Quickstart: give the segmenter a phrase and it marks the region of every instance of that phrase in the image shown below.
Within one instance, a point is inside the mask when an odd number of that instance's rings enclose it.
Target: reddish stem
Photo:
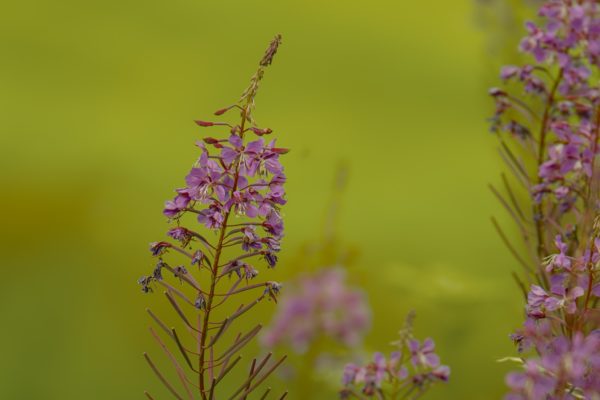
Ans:
[[[228,227],[227,223],[230,215],[230,210],[225,214],[223,223],[220,230],[218,243],[215,247],[215,255],[213,259],[213,265],[211,277],[211,283],[209,293],[207,297],[206,309],[204,314],[202,330],[200,340],[199,372],[199,380],[200,392],[203,400],[208,400],[206,392],[204,378],[205,346],[208,334],[208,328],[213,301],[215,295],[215,291],[219,266],[219,262],[222,252],[226,231]],[[231,194],[237,190],[239,175],[239,158],[235,165],[235,174],[233,186],[231,189]],[[243,139],[244,126],[246,122],[249,104],[242,110],[241,131],[240,135]]]
[[[539,173],[539,169],[544,161],[545,155],[546,139],[548,128],[548,123],[550,118],[552,106],[553,106],[557,89],[563,75],[563,71],[561,68],[554,82],[547,99],[541,123],[537,167],[538,175],[537,183],[541,185],[542,179]],[[538,241],[537,251],[540,262],[546,255],[543,225],[543,202],[541,199],[538,204],[534,205],[534,217],[536,225],[536,233]]]

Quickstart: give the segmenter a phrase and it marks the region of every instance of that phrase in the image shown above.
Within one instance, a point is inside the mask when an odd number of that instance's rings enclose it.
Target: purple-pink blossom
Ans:
[[[416,366],[420,366],[435,367],[439,366],[440,361],[439,358],[435,352],[435,342],[430,338],[428,338],[423,341],[422,345],[418,340],[414,339],[409,341],[409,347],[411,354],[411,362]]]
[[[597,77],[600,64],[600,4],[594,0],[549,0],[540,5],[538,22],[527,22],[525,36],[520,44],[520,50],[532,57],[529,65],[502,67],[500,78],[513,86],[509,88],[495,88],[490,91],[496,106],[491,129],[504,140],[506,133],[531,161],[527,164],[516,157],[510,145],[503,147],[502,153],[510,167],[529,193],[531,202],[524,208],[506,203],[518,221],[531,256],[519,259],[526,271],[520,283],[527,298],[525,323],[512,337],[524,359],[523,370],[509,374],[506,379],[510,392],[506,399],[517,400],[597,398],[600,390],[598,363],[600,353],[595,332],[600,321],[598,302],[600,279],[598,272],[600,232],[597,159],[600,152],[600,88]],[[512,93],[518,84],[522,87],[521,93]],[[532,214],[526,215],[521,209],[530,209]]]
[[[421,394],[435,382],[448,382],[450,375],[450,368],[445,365],[441,365],[439,356],[434,351],[436,346],[431,338],[425,339],[422,343],[412,336],[412,323],[413,315],[410,314],[404,327],[400,332],[400,340],[393,343],[398,348],[387,357],[382,352],[374,352],[372,361],[361,366],[354,363],[347,364],[343,372],[342,379],[343,388],[340,392],[341,398],[350,398],[357,388],[364,396],[379,398],[395,398],[397,388],[402,387],[409,394],[414,391]]]
[[[269,326],[262,339],[263,344],[268,347],[286,344],[292,347],[296,352],[304,352],[311,344],[315,340],[321,336],[328,337],[346,346],[352,346],[358,344],[370,326],[370,311],[364,294],[359,290],[348,285],[344,270],[338,267],[321,270],[314,274],[301,277],[294,282],[290,282],[285,293],[280,300],[280,307],[274,319]]]

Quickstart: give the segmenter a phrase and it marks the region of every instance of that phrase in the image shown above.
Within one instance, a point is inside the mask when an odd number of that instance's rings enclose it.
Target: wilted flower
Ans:
[[[204,258],[204,253],[200,250],[196,250],[193,255],[192,259],[191,260],[191,265],[198,264],[199,266]]]
[[[183,227],[177,227],[172,229],[167,232],[167,235],[180,242],[182,247],[186,247],[192,239],[193,235],[192,232]]]
[[[171,244],[167,242],[154,242],[150,244],[150,250],[153,256],[159,256],[165,253],[166,250],[171,247]]]
[[[149,276],[143,276],[138,280],[138,284],[142,286],[141,287],[142,292],[147,293],[154,291],[150,285],[153,281],[153,277]]]

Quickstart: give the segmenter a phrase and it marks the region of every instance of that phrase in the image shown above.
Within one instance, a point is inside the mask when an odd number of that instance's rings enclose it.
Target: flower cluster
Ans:
[[[596,331],[587,336],[580,332],[576,333],[571,337],[553,335],[543,331],[548,328],[543,324],[539,327],[529,323],[528,329],[534,330],[525,336],[531,345],[537,349],[538,357],[528,359],[524,365],[524,371],[510,373],[506,380],[512,391],[505,399],[510,400],[547,399],[549,395],[553,395],[552,399],[574,399],[578,398],[593,399],[600,398],[600,332]]]
[[[600,255],[596,240],[591,252],[587,249],[581,254],[575,257],[566,255],[566,249],[561,249],[561,240],[557,239],[557,246],[561,252],[546,258],[546,277],[550,288],[546,289],[542,285],[532,284],[527,296],[526,314],[527,318],[524,327],[511,336],[518,347],[519,352],[525,355],[534,350],[535,354],[524,361],[525,371],[508,375],[507,382],[512,391],[506,398],[512,400],[543,399],[547,396],[565,396],[552,398],[576,398],[564,393],[574,393],[585,399],[600,398],[600,332],[597,328],[600,324],[600,310],[596,306],[600,297],[600,284],[597,278],[597,272]],[[598,234],[597,225],[594,234]]]
[[[278,206],[285,204],[283,185],[285,178],[278,156],[288,151],[275,146],[275,140],[266,144],[263,138],[245,143],[240,135],[241,127],[234,126],[228,140],[219,140],[209,137],[198,143],[202,153],[197,163],[186,177],[186,187],[177,190],[177,196],[173,200],[166,203],[164,214],[170,218],[176,218],[183,212],[191,210],[195,204],[205,205],[204,210],[198,212],[198,221],[210,229],[221,229],[226,215],[231,212],[251,218],[261,217],[268,221],[271,233],[276,237],[280,237],[282,233],[281,220],[278,214]],[[217,148],[218,155],[211,156],[206,144]],[[254,237],[253,232],[244,233],[249,237]],[[270,179],[264,179],[270,175]]]
[[[531,22],[527,23],[528,34],[521,43],[521,50],[535,57],[536,65],[509,66],[502,68],[501,77],[504,81],[519,81],[527,94],[541,100],[545,105],[543,115],[538,115],[532,107],[501,89],[494,88],[489,92],[496,99],[496,113],[493,119],[492,129],[506,131],[528,145],[534,145],[539,141],[537,182],[530,188],[537,203],[545,197],[558,204],[561,213],[568,212],[581,194],[592,174],[593,160],[598,151],[597,146],[596,122],[600,90],[591,72],[600,64],[600,8],[596,1],[591,0],[579,1],[556,0],[545,3],[540,9],[539,14],[546,22],[542,27]],[[531,126],[540,124],[541,136],[534,139]]]
[[[506,399],[541,399],[600,398],[600,349],[597,328],[600,322],[600,279],[598,274],[600,257],[600,233],[598,224],[599,198],[598,171],[594,164],[599,152],[600,126],[600,88],[597,77],[600,60],[600,5],[594,0],[551,0],[540,6],[541,24],[527,23],[527,35],[521,43],[520,50],[533,56],[535,64],[503,67],[501,77],[510,88],[521,84],[526,97],[511,95],[508,90],[493,88],[490,92],[496,103],[496,112],[492,120],[492,130],[498,133],[502,148],[501,152],[511,170],[527,190],[531,200],[532,215],[526,216],[507,183],[508,201],[495,192],[519,225],[525,243],[530,247],[531,255],[528,261],[518,255],[503,234],[504,241],[526,269],[528,284],[519,282],[526,293],[526,323],[512,337],[523,356],[524,371],[510,374],[506,380],[512,391]],[[520,144],[525,156],[517,156],[504,139],[506,133]],[[530,158],[530,165],[520,160]]]
[[[440,359],[435,352],[435,345],[432,339],[428,338],[421,342],[412,336],[412,325],[413,314],[407,318],[406,326],[400,331],[400,339],[392,344],[397,346],[398,350],[391,353],[387,359],[382,353],[378,352],[373,355],[373,361],[365,365],[347,364],[344,370],[342,381],[344,387],[340,392],[340,396],[344,399],[353,397],[362,398],[357,391],[368,397],[400,399],[415,398],[423,393],[434,383],[448,381],[450,373],[449,367],[441,364]]]
[[[263,344],[268,347],[272,347],[282,344],[289,344],[298,352],[305,352],[312,342],[322,335],[346,346],[357,345],[370,325],[370,312],[363,293],[359,290],[349,287],[345,281],[345,270],[339,267],[324,269],[308,276],[298,279],[294,286],[286,286],[286,293],[281,297],[278,311],[269,329],[262,338]]]
[[[201,151],[201,155],[195,165],[186,177],[186,186],[177,190],[176,198],[166,203],[163,213],[171,219],[178,219],[185,212],[197,213],[197,220],[211,230],[220,230],[227,222],[230,215],[246,218],[228,235],[233,237],[228,244],[236,243],[245,252],[260,252],[272,267],[278,262],[275,254],[280,248],[280,240],[283,235],[283,224],[278,208],[286,203],[283,185],[286,179],[278,156],[287,153],[287,149],[275,147],[275,140],[266,143],[263,137],[244,143],[243,132],[255,132],[237,125],[232,127],[230,137],[225,140],[219,140],[209,137],[197,144]],[[188,235],[183,234],[178,237],[183,244],[188,241]],[[214,147],[218,154],[212,156],[206,145]],[[205,127],[208,122],[196,121]],[[261,228],[264,233],[260,234],[256,228]]]
[[[169,382],[145,353],[146,361],[175,398],[196,398],[195,392],[203,400],[215,399],[217,386],[223,377],[232,370],[241,357],[236,354],[257,335],[262,326],[258,325],[247,332],[230,338],[231,342],[225,346],[221,346],[228,334],[228,330],[236,318],[249,311],[264,298],[276,300],[282,286],[276,282],[250,283],[259,273],[250,260],[263,259],[268,267],[275,267],[284,228],[279,208],[286,203],[283,185],[286,180],[279,158],[289,150],[277,147],[274,140],[266,141],[264,136],[272,134],[272,130],[258,127],[253,118],[254,100],[259,84],[281,41],[281,36],[276,36],[269,46],[249,87],[236,104],[214,112],[218,117],[233,109],[240,112],[239,123],[196,121],[197,126],[226,128],[229,132],[225,138],[206,137],[196,145],[201,149],[199,157],[185,178],[185,186],[176,190],[176,197],[166,203],[163,212],[175,226],[167,232],[170,240],[151,243],[150,252],[159,259],[151,275],[139,279],[143,293],[151,292],[156,285],[164,288],[167,299],[193,338],[189,344],[151,311],[147,312],[173,343],[187,365],[181,366],[157,333],[151,329],[152,334],[174,365],[185,396]],[[245,398],[283,362],[285,356],[271,366],[267,366],[271,353],[260,360],[254,359],[250,376],[238,387],[224,387],[232,398]],[[231,314],[217,317],[216,309],[227,301],[234,301],[238,293],[259,290],[256,299],[248,304],[239,305]],[[170,265],[165,259],[168,252],[175,252],[186,259],[186,264]],[[201,228],[189,228],[189,216],[195,216]],[[211,240],[201,233],[202,227],[215,233],[215,239]],[[183,288],[178,288],[167,279],[170,275]],[[188,377],[187,372],[197,375],[193,381]],[[180,305],[181,300],[188,305]]]

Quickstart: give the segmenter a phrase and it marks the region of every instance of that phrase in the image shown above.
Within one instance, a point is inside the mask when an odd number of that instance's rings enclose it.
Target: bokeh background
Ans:
[[[143,388],[153,390],[158,398],[168,398],[144,362],[141,352],[160,353],[147,331],[146,305],[161,307],[158,300],[141,294],[135,280],[153,268],[147,243],[162,239],[168,226],[160,211],[198,154],[192,143],[203,134],[192,122],[239,98],[265,47],[275,33],[283,33],[284,42],[258,96],[257,120],[276,131],[280,145],[294,149],[285,159],[288,178],[287,233],[278,269],[264,273],[283,282],[302,272],[302,247],[320,234],[337,166],[341,161],[348,167],[349,179],[339,211],[338,236],[358,251],[349,280],[364,287],[373,310],[372,328],[365,340],[365,351],[387,351],[408,310],[417,310],[416,335],[435,337],[442,360],[453,368],[451,382],[432,391],[429,399],[494,399],[504,393],[503,376],[509,367],[495,360],[514,353],[508,335],[521,319],[521,297],[509,274],[517,268],[492,228],[488,217],[495,214],[510,233],[510,223],[485,185],[498,181],[501,164],[484,119],[493,111],[485,89],[495,81],[497,66],[514,58],[521,19],[533,13],[529,6],[518,1],[435,0],[431,1],[213,1],[198,0],[140,1],[129,0],[5,1],[0,7],[0,149],[0,205],[2,209],[0,303],[0,399],[142,399]],[[336,381],[310,397],[297,395],[289,398],[335,398]],[[265,302],[256,318],[268,320],[274,304]]]

